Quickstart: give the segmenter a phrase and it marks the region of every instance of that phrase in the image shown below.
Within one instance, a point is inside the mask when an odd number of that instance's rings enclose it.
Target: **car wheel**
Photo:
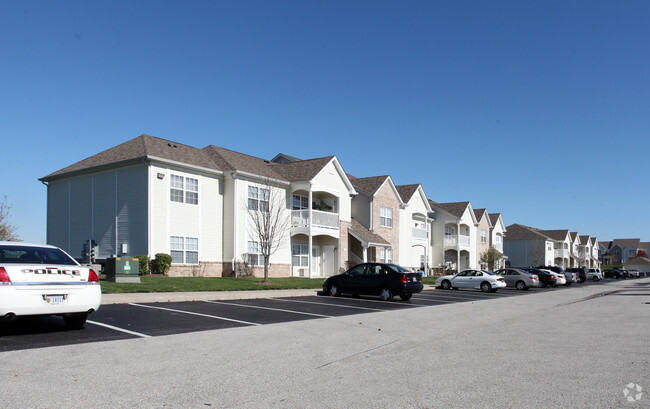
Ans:
[[[382,288],[380,292],[380,299],[383,301],[391,301],[393,298],[393,292],[388,288]]]
[[[83,313],[71,314],[63,316],[64,322],[71,328],[75,329],[79,329],[83,328],[86,321],[89,313],[85,312]]]
[[[490,292],[492,289],[491,284],[487,282],[483,282],[480,287],[481,291],[486,292]]]
[[[441,288],[445,290],[447,290],[451,289],[451,285],[450,281],[446,280],[444,280],[441,284]]]
[[[410,300],[413,294],[411,293],[408,293],[404,294],[400,294],[400,297],[402,301],[406,301]]]
[[[599,278],[596,276],[595,275],[592,279],[594,282],[599,281]]]
[[[526,290],[527,288],[526,284],[522,281],[517,281],[516,284],[516,289],[519,290]]]
[[[340,296],[341,294],[340,290],[337,284],[336,283],[332,283],[331,285],[330,283],[329,290],[330,296],[335,297]]]

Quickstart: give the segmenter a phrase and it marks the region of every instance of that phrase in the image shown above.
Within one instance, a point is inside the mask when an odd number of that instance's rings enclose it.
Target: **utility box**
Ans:
[[[111,257],[106,259],[104,268],[104,272],[106,276],[106,281],[113,282],[136,283],[140,283],[139,268],[139,258]]]

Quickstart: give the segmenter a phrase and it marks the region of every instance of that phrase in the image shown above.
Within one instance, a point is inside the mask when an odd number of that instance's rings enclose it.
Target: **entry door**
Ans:
[[[320,246],[313,246],[312,248],[311,269],[311,276],[320,276],[320,264],[321,260],[320,251]]]
[[[336,261],[334,246],[330,245],[331,246],[323,246],[323,275],[328,276],[337,274],[335,263],[335,259]]]

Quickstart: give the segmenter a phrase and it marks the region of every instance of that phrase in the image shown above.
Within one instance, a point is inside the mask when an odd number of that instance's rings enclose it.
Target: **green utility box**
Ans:
[[[112,257],[106,259],[104,270],[106,277],[106,281],[113,282],[140,283],[139,268],[139,258]]]

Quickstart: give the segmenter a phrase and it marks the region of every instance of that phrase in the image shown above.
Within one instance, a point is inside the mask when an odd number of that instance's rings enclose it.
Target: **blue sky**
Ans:
[[[506,224],[519,223],[545,229],[565,229],[606,239],[636,237],[650,242],[648,171],[650,116],[650,1],[232,1],[0,1],[0,123],[3,175],[0,192],[12,206],[9,219],[24,241],[46,241],[46,187],[37,179],[144,133],[200,148],[211,144],[269,159],[280,152],[303,158],[336,155],[347,172],[359,177],[390,174],[397,184],[421,183],[430,199],[440,202],[471,201],[474,207],[502,213]]]

